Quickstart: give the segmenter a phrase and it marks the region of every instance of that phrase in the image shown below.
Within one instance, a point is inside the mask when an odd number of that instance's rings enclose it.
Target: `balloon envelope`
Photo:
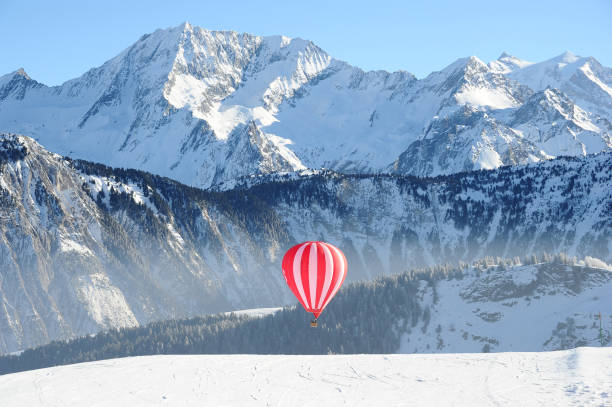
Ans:
[[[346,276],[347,270],[347,262],[343,253],[336,247],[328,243],[313,241],[309,241],[294,246],[287,251],[283,258],[282,265],[282,272],[290,289],[307,312],[312,312],[316,319],[340,288]]]

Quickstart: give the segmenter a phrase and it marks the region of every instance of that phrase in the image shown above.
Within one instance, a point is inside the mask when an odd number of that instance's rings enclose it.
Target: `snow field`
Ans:
[[[318,355],[314,356],[214,355],[149,356],[101,361],[51,368],[0,376],[0,403],[3,407],[42,406],[148,406],[339,406],[488,406],[497,405],[520,406],[612,406],[612,348],[579,348],[565,351],[534,353],[463,354],[429,355]]]

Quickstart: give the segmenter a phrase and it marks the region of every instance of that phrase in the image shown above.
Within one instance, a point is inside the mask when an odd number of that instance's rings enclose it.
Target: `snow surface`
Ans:
[[[398,353],[446,353],[481,352],[486,346],[493,352],[548,350],[562,349],[583,344],[598,344],[598,324],[596,317],[599,311],[612,309],[612,282],[607,275],[608,264],[599,260],[589,258],[588,262],[593,265],[597,264],[601,266],[603,274],[598,276],[594,271],[582,270],[578,273],[584,277],[584,282],[579,292],[570,291],[563,280],[565,273],[571,272],[569,268],[551,275],[556,282],[551,281],[532,292],[526,288],[531,284],[537,285],[538,275],[544,279],[545,269],[537,269],[533,265],[515,266],[507,269],[489,268],[481,272],[479,276],[466,272],[463,278],[438,281],[434,289],[423,279],[416,295],[422,308],[429,307],[431,313],[429,319],[408,330],[402,336]],[[569,318],[576,326],[569,334],[557,332],[559,324],[567,324]],[[612,325],[612,317],[604,312],[603,323],[606,328]],[[522,289],[526,293],[518,294]],[[601,278],[605,280],[597,282]]]
[[[281,310],[283,307],[272,307],[268,308],[261,308],[247,309],[227,312],[223,314],[228,315],[233,314],[237,316],[247,316],[253,318],[261,317],[273,314]]]
[[[456,94],[455,97],[456,101],[461,105],[466,104],[471,104],[477,106],[488,106],[494,109],[503,109],[515,107],[517,106],[516,101],[512,100],[503,90],[497,89],[475,88],[471,88]]]
[[[336,406],[340,405],[361,406],[490,406],[494,405],[521,406],[612,406],[612,348],[579,348],[567,351],[532,353],[417,355],[318,355],[314,356],[218,355],[171,355],[139,357],[109,360],[57,367],[0,376],[0,403],[3,407],[42,406],[213,406]]]

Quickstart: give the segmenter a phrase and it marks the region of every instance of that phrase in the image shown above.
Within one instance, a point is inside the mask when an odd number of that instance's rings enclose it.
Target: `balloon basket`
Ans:
[[[316,327],[318,326],[316,318],[314,321],[313,319],[310,323],[311,328],[312,327]]]

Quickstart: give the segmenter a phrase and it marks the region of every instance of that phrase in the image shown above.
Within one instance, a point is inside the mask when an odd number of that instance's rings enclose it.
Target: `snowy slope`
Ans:
[[[512,68],[508,69],[507,76],[527,86],[536,91],[552,88],[558,89],[565,93],[584,109],[605,116],[609,121],[612,110],[612,69],[603,66],[595,59],[591,57],[580,57],[568,51],[549,60],[534,64],[520,64]]]
[[[536,65],[505,54],[488,65],[475,57],[463,58],[419,81],[409,72],[365,71],[335,59],[310,41],[279,36],[264,37],[227,31],[210,31],[187,24],[145,35],[118,56],[59,87],[46,87],[19,70],[0,78],[0,129],[32,136],[53,152],[119,167],[137,168],[175,179],[189,185],[208,187],[240,176],[326,167],[344,172],[395,172],[403,174],[432,175],[538,161],[559,155],[582,155],[612,148],[612,71],[592,59],[565,55]],[[544,92],[550,85],[564,102],[561,107],[549,98],[533,103],[534,93]],[[542,106],[560,116],[539,114]],[[541,128],[537,138],[532,132]]]
[[[466,270],[459,279],[440,279],[433,284],[422,279],[416,295],[421,307],[430,309],[428,317],[403,333],[399,353],[443,353],[493,351],[498,352],[556,350],[598,344],[599,330],[598,312],[604,312],[603,321],[607,331],[612,323],[612,317],[605,311],[612,308],[612,267],[598,262],[598,268],[593,268],[546,263],[505,267],[494,266]]]
[[[410,405],[415,406],[449,405],[458,406],[489,406],[493,405],[516,406],[612,406],[612,348],[580,348],[567,351],[532,353],[417,355],[284,356],[224,355],[156,356],[116,359],[58,367],[0,376],[0,404],[5,407],[40,406],[157,406],[199,406],[203,405],[228,406],[319,406],[323,405],[380,406]]]
[[[226,315],[233,314],[237,316],[260,317],[273,314],[277,312],[283,308],[279,307],[271,307],[269,308],[260,308],[250,309],[231,311],[226,313]]]

